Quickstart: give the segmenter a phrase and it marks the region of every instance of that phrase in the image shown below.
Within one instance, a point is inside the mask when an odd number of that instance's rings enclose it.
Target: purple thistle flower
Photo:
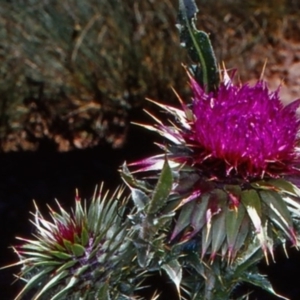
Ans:
[[[279,88],[273,92],[268,89],[266,82],[260,80],[253,86],[246,84],[235,85],[225,70],[223,79],[216,91],[208,93],[189,74],[193,96],[192,101],[188,106],[178,96],[182,109],[160,104],[153,101],[158,106],[175,117],[175,121],[165,124],[150,114],[156,120],[156,125],[141,125],[146,128],[157,132],[170,142],[159,145],[165,153],[153,156],[130,164],[139,169],[134,172],[155,171],[161,170],[166,157],[171,168],[176,175],[171,194],[181,197],[181,203],[175,208],[178,212],[171,234],[171,242],[187,243],[194,239],[202,240],[199,250],[202,258],[209,253],[210,260],[214,260],[217,254],[228,256],[228,261],[232,263],[246,241],[251,243],[257,240],[267,260],[267,250],[273,255],[273,245],[280,241],[289,240],[296,246],[300,244],[296,236],[294,216],[300,219],[299,188],[290,182],[290,178],[300,174],[298,167],[300,159],[299,144],[300,119],[295,112],[300,104],[300,99],[284,107],[279,97]]]
[[[296,136],[299,129],[299,120],[296,115],[296,109],[300,104],[300,99],[284,107],[279,98],[279,89],[271,93],[264,81],[259,81],[252,87],[247,84],[239,86],[234,85],[229,79],[222,82],[216,93],[207,94],[192,77],[191,84],[194,94],[192,109],[195,119],[192,125],[193,130],[185,135],[185,139],[195,147],[195,162],[199,164],[214,163],[223,163],[226,171],[226,176],[239,175],[245,178],[254,177],[263,177],[265,173],[273,177],[281,176],[285,172],[294,172],[295,162],[299,162],[299,151],[295,150],[300,138]],[[222,175],[216,172],[216,176]]]

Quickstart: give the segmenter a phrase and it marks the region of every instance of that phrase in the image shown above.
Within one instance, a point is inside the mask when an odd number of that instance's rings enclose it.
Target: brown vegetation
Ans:
[[[42,141],[51,140],[59,151],[90,147],[102,143],[110,143],[114,147],[121,147],[124,141],[131,113],[134,109],[150,105],[144,101],[145,96],[167,102],[176,101],[170,87],[171,85],[184,97],[188,97],[189,91],[181,63],[188,61],[184,51],[179,47],[178,34],[174,25],[176,20],[177,0],[83,1],[27,1],[15,0],[9,1],[0,0],[0,151],[37,150]],[[255,80],[260,76],[265,60],[269,61],[264,74],[272,88],[276,88],[283,79],[282,96],[283,100],[288,101],[300,96],[300,41],[299,4],[294,0],[259,1],[215,0],[211,1],[199,0],[198,28],[209,32],[219,61],[224,61],[227,68],[237,68],[242,81]]]

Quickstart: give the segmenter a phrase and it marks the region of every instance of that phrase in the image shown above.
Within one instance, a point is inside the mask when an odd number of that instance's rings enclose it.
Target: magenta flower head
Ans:
[[[277,178],[285,173],[294,173],[295,165],[299,160],[299,152],[296,147],[299,142],[297,135],[299,128],[299,120],[296,115],[296,110],[300,103],[300,99],[284,107],[279,98],[279,88],[274,92],[270,92],[265,81],[260,80],[252,87],[247,84],[239,86],[234,85],[226,73],[217,93],[206,94],[196,81],[191,76],[191,84],[194,94],[192,108],[194,119],[191,125],[192,131],[183,136],[193,146],[195,155],[194,162],[202,167],[207,166],[210,174],[219,177],[242,177],[246,179],[268,176]],[[211,168],[209,164],[218,165],[217,169]]]
[[[157,124],[153,126],[142,125],[157,132],[169,141],[160,145],[164,153],[131,164],[139,172],[161,170],[166,156],[175,178],[171,194],[181,199],[175,209],[176,215],[169,242],[186,244],[192,241],[200,244],[199,249],[202,258],[208,257],[212,261],[217,256],[226,257],[232,263],[245,244],[256,243],[262,250],[267,260],[268,251],[273,256],[273,245],[290,240],[294,246],[298,246],[295,222],[300,218],[299,188],[287,179],[299,175],[299,131],[300,121],[296,112],[300,99],[284,107],[279,97],[279,89],[270,92],[265,81],[259,80],[255,85],[243,84],[235,85],[225,70],[219,87],[214,92],[206,92],[189,74],[193,96],[191,103],[186,105],[178,96],[182,107],[181,109],[153,102],[173,116],[174,119],[165,124],[153,116]]]

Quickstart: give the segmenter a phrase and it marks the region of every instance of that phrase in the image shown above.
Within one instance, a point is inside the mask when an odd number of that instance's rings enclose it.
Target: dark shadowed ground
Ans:
[[[96,185],[105,180],[107,188],[113,188],[121,183],[117,170],[124,160],[130,161],[156,152],[156,146],[153,145],[154,135],[136,126],[130,126],[127,143],[122,149],[112,150],[110,146],[100,146],[90,149],[59,153],[51,150],[51,145],[44,145],[38,152],[8,153],[0,155],[0,234],[1,238],[0,247],[0,266],[14,262],[17,258],[8,246],[16,244],[15,236],[29,237],[33,231],[33,227],[28,220],[30,216],[28,211],[33,210],[32,199],[35,199],[42,211],[46,209],[46,202],[55,208],[54,199],[58,199],[67,210],[73,203],[75,188],[79,189],[82,198],[90,198]],[[263,273],[268,274],[277,292],[289,297],[293,300],[300,299],[300,287],[299,283],[300,273],[300,253],[290,250],[290,259],[285,258],[282,252],[279,248],[276,254],[277,264],[272,264],[268,267],[264,264],[260,265]],[[0,300],[12,300],[22,286],[18,283],[11,285],[13,274],[18,272],[18,268],[0,270]],[[150,296],[155,289],[165,290],[160,299],[175,299],[175,295],[165,278],[157,275],[148,281],[153,286],[144,292]],[[249,299],[268,300],[277,299],[256,289]],[[252,286],[242,286],[237,289],[237,295],[242,292],[254,290]]]

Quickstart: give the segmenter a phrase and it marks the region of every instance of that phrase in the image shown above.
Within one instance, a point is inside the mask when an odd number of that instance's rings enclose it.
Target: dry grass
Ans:
[[[177,0],[139,0],[122,1],[118,0],[102,1],[93,0],[83,1],[70,0],[66,1],[20,1],[14,0],[9,2],[0,0],[0,137],[1,151],[37,150],[41,141],[51,140],[61,152],[76,148],[85,148],[104,142],[110,143],[115,147],[121,146],[125,138],[129,115],[133,108],[147,106],[143,98],[148,97],[172,102],[175,98],[169,86],[174,86],[180,94],[186,97],[189,93],[181,63],[187,62],[186,53],[179,47],[177,31],[174,25],[177,12]],[[300,94],[295,64],[300,61],[300,44],[299,5],[297,1],[285,0],[267,1],[199,0],[198,27],[209,32],[219,61],[225,61],[228,68],[238,68],[241,80],[250,80],[259,77],[265,60],[268,59],[268,67],[265,75],[275,85],[283,78],[290,90],[286,97],[293,97],[296,93]],[[294,75],[290,74],[294,65]]]

